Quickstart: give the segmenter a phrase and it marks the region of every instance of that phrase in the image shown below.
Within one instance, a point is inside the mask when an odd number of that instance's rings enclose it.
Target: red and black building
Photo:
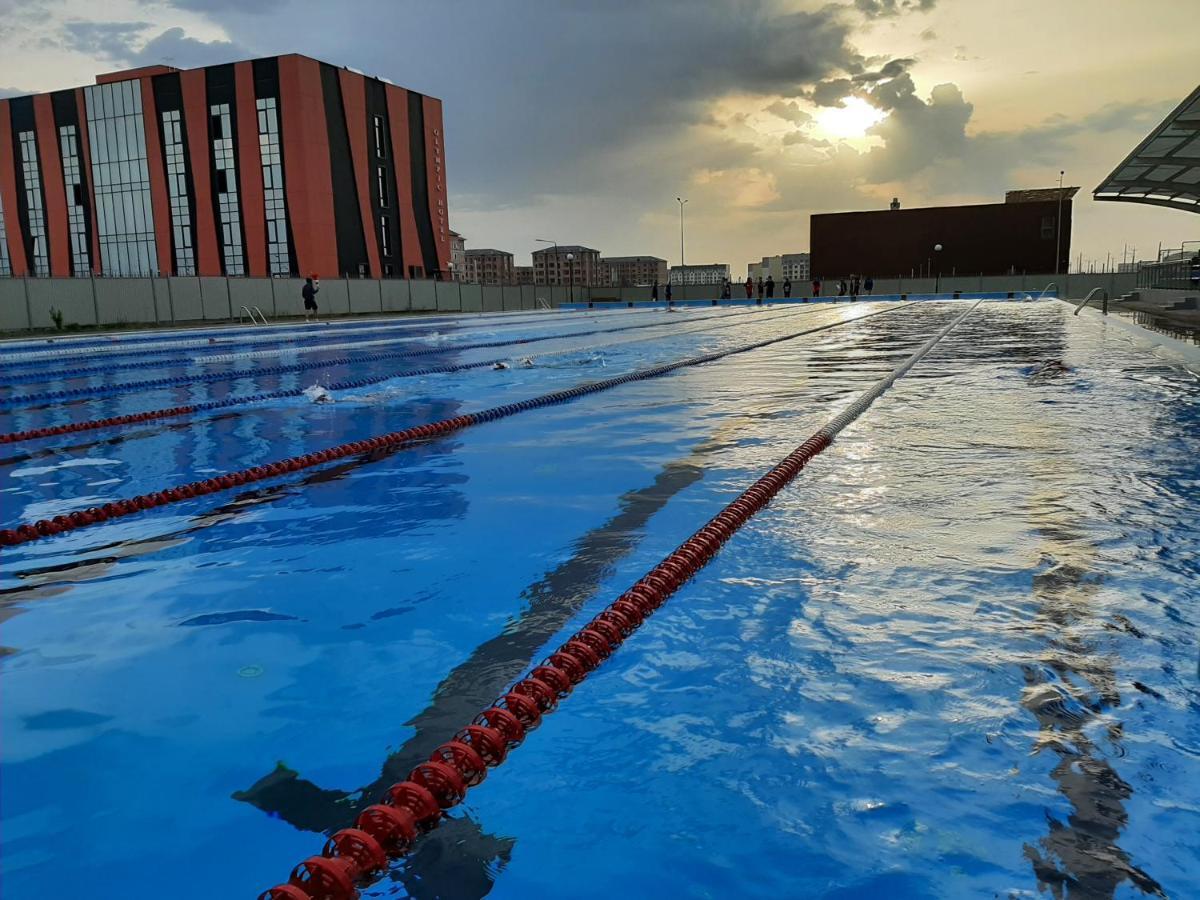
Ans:
[[[995,275],[1066,272],[1070,254],[1072,200],[1078,187],[1007,191],[1005,203],[901,209],[895,204],[888,210],[815,214],[810,217],[811,270],[814,276],[832,280],[855,274],[877,278],[931,277],[936,274]]]
[[[155,66],[101,75],[93,86],[0,100],[0,276],[61,277],[173,275],[440,278],[451,262],[441,101],[353,71],[294,54],[186,70]]]

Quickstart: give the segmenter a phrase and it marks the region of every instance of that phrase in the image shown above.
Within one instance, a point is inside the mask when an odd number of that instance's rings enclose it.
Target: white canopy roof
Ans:
[[[1200,85],[1094,190],[1094,199],[1152,204],[1200,213]]]

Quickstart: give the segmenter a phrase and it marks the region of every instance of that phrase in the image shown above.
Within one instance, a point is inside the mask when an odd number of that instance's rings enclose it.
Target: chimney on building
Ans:
[[[890,205],[890,209],[894,211],[899,210],[901,207],[899,199],[897,197],[893,197]]]

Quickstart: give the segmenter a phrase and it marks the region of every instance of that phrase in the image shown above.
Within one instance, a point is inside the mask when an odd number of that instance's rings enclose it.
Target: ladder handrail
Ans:
[[[258,306],[253,306],[252,309],[256,312],[261,319],[263,325],[268,325],[269,323],[265,315]]]
[[[1109,296],[1107,290],[1102,287],[1094,287],[1080,303],[1075,308],[1073,314],[1077,316],[1082,308],[1086,306],[1094,295],[1099,292],[1103,293],[1103,304],[1102,311],[1104,315],[1108,315],[1108,304]]]
[[[261,324],[255,317],[254,312],[252,312],[251,308],[243,305],[240,308],[250,320],[253,325],[267,324],[265,317],[264,315]],[[257,306],[252,308],[258,311],[259,316],[263,315]],[[243,316],[239,314],[239,325],[243,321]]]
[[[1057,286],[1056,282],[1050,282],[1040,293],[1038,297],[1039,300],[1044,299],[1047,292],[1053,287],[1057,292]]]

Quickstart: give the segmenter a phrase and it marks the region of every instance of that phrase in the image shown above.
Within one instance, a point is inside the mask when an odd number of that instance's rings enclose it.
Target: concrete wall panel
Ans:
[[[204,277],[198,279],[200,285],[202,309],[202,317],[206,320],[223,320],[228,321],[231,317],[231,307],[226,278],[218,278]]]
[[[409,281],[390,279],[379,282],[384,312],[401,312],[410,310]]]
[[[460,289],[461,285],[457,282],[434,282],[436,298],[436,309],[441,312],[456,312],[462,310],[462,301]]]
[[[316,298],[319,314],[324,316],[349,314],[350,310],[349,301],[349,279],[331,279],[320,282],[319,291]],[[299,302],[300,314],[303,314],[302,298]]]
[[[348,282],[350,312],[358,314],[377,313],[382,312],[380,286],[380,282],[375,280],[354,280]]]
[[[483,290],[482,286],[475,284],[460,284],[461,310],[464,312],[479,312],[483,310]]]
[[[256,307],[269,319],[275,316],[274,300],[269,279],[238,278],[229,280],[229,302],[234,319],[240,317],[248,319],[246,310],[252,310]]]
[[[503,300],[503,294],[504,290],[501,286],[491,285],[482,287],[481,297],[482,309],[489,312],[500,311],[504,309]]]
[[[97,325],[96,307],[93,299],[91,279],[53,278],[51,279],[28,279],[29,313],[32,317],[32,328],[54,328],[50,313],[51,306],[63,312],[63,325]],[[149,322],[154,322],[153,312]]]
[[[203,310],[199,279],[194,277],[177,277],[169,279],[170,298],[169,303],[174,313],[174,321],[179,322],[199,321],[203,319]]]
[[[411,294],[411,309],[416,310],[434,310],[438,308],[435,290],[435,282],[426,280],[417,280],[409,282]]]
[[[94,281],[96,293],[96,303],[101,324],[155,323],[155,303],[153,287],[149,278],[132,278],[110,279],[101,278]]]
[[[0,330],[7,331],[25,330],[30,327],[28,308],[26,304],[25,279],[0,279]]]

